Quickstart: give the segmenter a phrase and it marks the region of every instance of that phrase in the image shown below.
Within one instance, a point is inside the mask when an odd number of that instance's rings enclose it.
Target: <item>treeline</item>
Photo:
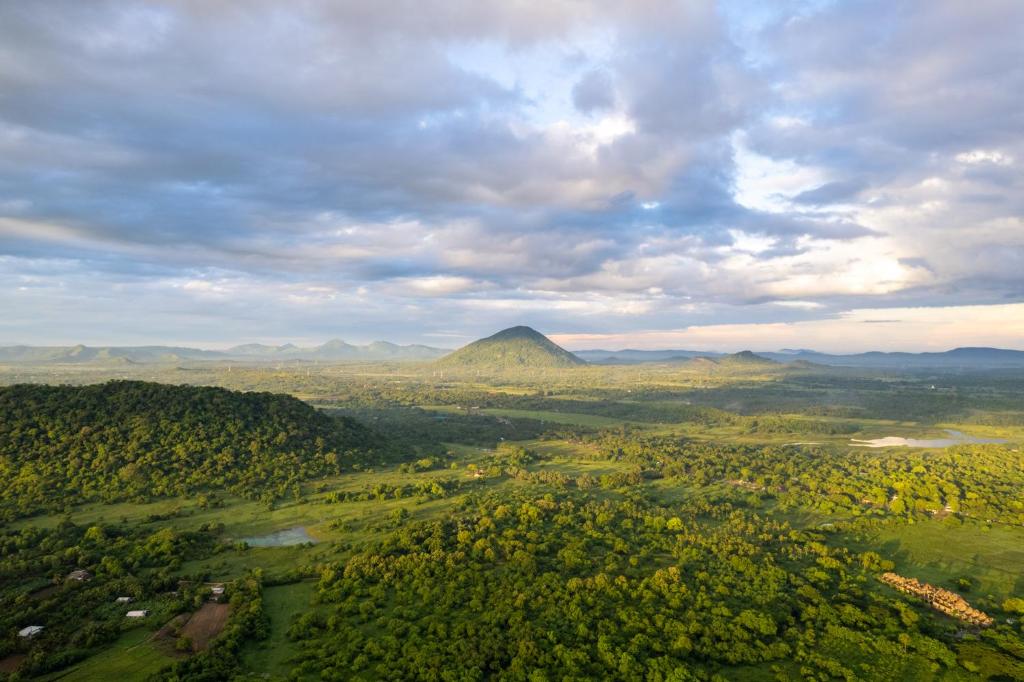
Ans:
[[[551,428],[538,420],[517,418],[503,418],[468,411],[463,413],[433,411],[411,406],[356,406],[327,408],[328,413],[355,419],[382,433],[386,433],[395,446],[410,451],[433,455],[443,454],[446,448],[442,443],[455,443],[493,447],[497,443],[504,440],[527,440],[537,438]]]
[[[0,389],[0,514],[7,518],[43,510],[59,510],[83,501],[143,501],[162,496],[187,494],[203,490],[226,490],[251,498],[271,500],[298,492],[299,482],[381,462],[392,453],[382,437],[350,418],[329,416],[290,396],[261,393],[240,393],[216,388],[168,385],[139,382],[112,382],[82,387],[18,385]]]
[[[383,482],[354,491],[334,491],[324,496],[322,503],[327,504],[334,504],[347,502],[370,501],[384,501],[390,499],[405,499],[414,498],[423,501],[447,498],[464,488],[467,483],[453,478],[444,479],[432,478],[419,481],[413,484],[402,484],[396,485]]]
[[[692,441],[670,436],[651,436],[623,429],[580,438],[584,442],[597,447],[595,457],[633,463],[649,477],[675,477],[700,486],[724,482],[775,497],[782,505],[810,507],[825,513],[906,515],[958,515],[1024,526],[1024,500],[1019,493],[1024,487],[1024,455],[1003,445],[963,445],[937,450],[902,450],[898,452],[806,446],[762,446]]]
[[[408,406],[330,408],[331,413],[350,416],[386,433],[408,447],[417,446],[422,449],[425,443],[453,442],[480,445],[493,445],[502,440],[530,440],[550,432],[551,427],[540,420],[515,417],[504,418],[478,413],[477,409],[498,408],[584,414],[640,423],[688,423],[703,427],[734,426],[748,433],[784,433],[812,435],[857,433],[861,428],[859,423],[816,419],[802,416],[774,414],[746,416],[711,407],[691,405],[680,402],[616,402],[546,398],[539,396],[509,396],[499,395],[462,396],[467,399],[457,404],[465,410],[458,412],[440,412]],[[590,430],[575,426],[576,431],[585,432]]]

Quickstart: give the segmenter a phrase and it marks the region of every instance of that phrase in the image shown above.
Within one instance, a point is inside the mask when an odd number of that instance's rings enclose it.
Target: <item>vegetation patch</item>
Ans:
[[[359,423],[346,418],[331,418],[289,396],[233,392],[221,389],[136,382],[114,382],[86,387],[18,385],[0,389],[0,509],[7,517],[89,501],[145,500],[160,496],[179,495],[215,489],[271,500],[295,491],[299,480],[335,474],[378,457],[372,451],[383,441]]]

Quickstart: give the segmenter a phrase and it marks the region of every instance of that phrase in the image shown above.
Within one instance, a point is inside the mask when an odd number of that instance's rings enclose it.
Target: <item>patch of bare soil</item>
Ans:
[[[176,651],[176,642],[183,628],[190,618],[191,614],[184,613],[177,615],[152,635],[152,639],[164,653],[170,656],[184,657],[183,652]]]
[[[210,643],[223,629],[227,622],[230,611],[230,604],[207,602],[199,610],[195,612],[181,630],[181,636],[187,637],[192,643],[193,650],[197,652],[206,649]]]
[[[56,585],[50,585],[36,590],[29,595],[33,600],[42,600],[48,598],[60,590],[60,586]]]
[[[26,654],[12,654],[0,660],[0,673],[14,673],[20,666],[26,657]]]

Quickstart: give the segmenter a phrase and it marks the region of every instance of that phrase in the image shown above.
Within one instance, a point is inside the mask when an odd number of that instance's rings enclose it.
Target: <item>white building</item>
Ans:
[[[19,631],[19,637],[28,638],[33,637],[43,631],[44,627],[39,625],[32,625],[24,628]]]
[[[133,601],[132,597],[128,596],[123,596],[115,598],[116,603],[129,603]]]
[[[143,618],[149,616],[149,610],[133,610],[127,612],[126,617],[131,618]]]

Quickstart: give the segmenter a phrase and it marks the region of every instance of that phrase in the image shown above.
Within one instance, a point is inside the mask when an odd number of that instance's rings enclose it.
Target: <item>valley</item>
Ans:
[[[62,388],[22,384],[0,389],[7,418],[0,429],[0,461],[7,472],[0,500],[4,515],[0,591],[6,640],[1,669],[13,679],[585,679],[742,680],[853,679],[1014,679],[1024,670],[1020,620],[1024,534],[1024,384],[1003,372],[914,373],[784,364],[755,357],[620,366],[536,362],[552,349],[513,333],[514,352],[487,347],[466,362],[267,367],[149,366],[130,375],[61,371]],[[887,570],[949,591],[993,619],[990,627],[959,622],[879,580]],[[202,631],[207,605],[218,602],[209,585],[225,585],[222,619]],[[859,448],[857,440],[920,439],[918,447]],[[124,592],[146,616],[128,620],[113,599]],[[29,624],[45,628],[27,641],[15,633]],[[74,569],[90,573],[82,584],[66,579]]]

